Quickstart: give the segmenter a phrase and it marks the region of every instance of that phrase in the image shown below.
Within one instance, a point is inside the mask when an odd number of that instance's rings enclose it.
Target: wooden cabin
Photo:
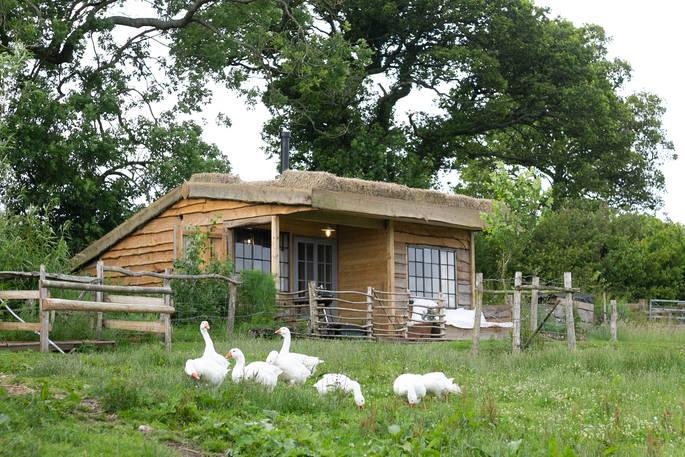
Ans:
[[[221,174],[198,174],[142,210],[76,255],[73,260],[75,270],[94,273],[97,261],[138,271],[162,271],[183,255],[184,241],[190,231],[201,227],[209,231],[213,255],[231,260],[238,271],[245,269],[259,269],[274,274],[281,292],[304,291],[310,281],[327,290],[366,291],[368,287],[391,292],[410,292],[418,296],[434,297],[441,292],[447,308],[471,307],[475,272],[473,242],[474,233],[484,227],[479,213],[489,210],[491,201],[385,183],[338,177],[327,173],[289,170],[273,181],[245,182],[234,176]],[[129,284],[153,283],[155,278],[126,278]]]

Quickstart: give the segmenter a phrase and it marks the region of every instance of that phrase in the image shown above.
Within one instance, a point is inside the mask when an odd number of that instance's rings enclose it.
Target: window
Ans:
[[[408,245],[408,288],[412,294],[420,296],[437,298],[440,291],[445,296],[448,308],[456,308],[457,302],[456,251],[452,249],[439,248],[435,247]]]
[[[270,232],[263,230],[241,229],[235,229],[235,267],[236,271],[251,270],[258,270],[271,273],[271,239]],[[289,291],[289,237],[287,233],[281,232],[279,237],[280,241],[280,255],[279,259],[280,267],[280,291]]]

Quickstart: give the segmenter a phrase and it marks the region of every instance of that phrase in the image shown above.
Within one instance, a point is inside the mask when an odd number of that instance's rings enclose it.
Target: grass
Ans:
[[[195,326],[175,330],[174,352],[167,354],[155,339],[98,351],[91,349],[72,355],[0,352],[0,432],[0,455],[133,455],[137,456],[208,455],[436,456],[445,455],[485,456],[538,455],[560,456],[635,455],[685,456],[685,332],[653,326],[620,327],[620,342],[610,345],[605,329],[591,330],[574,355],[567,352],[563,343],[547,343],[519,356],[509,355],[509,342],[483,342],[480,357],[470,357],[467,343],[457,342],[422,345],[332,341],[294,340],[293,350],[321,356],[326,361],[319,373],[341,371],[361,381],[367,408],[359,412],[349,396],[318,397],[312,386],[316,376],[303,387],[278,386],[271,395],[254,385],[235,385],[228,381],[218,388],[196,385],[181,371],[186,358],[198,356],[204,346]],[[440,370],[452,375],[463,388],[463,394],[445,401],[429,398],[413,410],[392,395],[392,380],[401,372],[425,372]],[[280,340],[256,340],[241,336],[228,341],[214,325],[212,332],[219,351],[240,346],[250,362],[280,346]],[[32,390],[18,393],[8,386],[23,386]],[[148,434],[137,431],[142,424],[152,427]]]

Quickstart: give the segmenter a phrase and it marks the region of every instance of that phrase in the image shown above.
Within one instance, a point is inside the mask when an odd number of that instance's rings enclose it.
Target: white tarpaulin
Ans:
[[[474,310],[460,308],[455,309],[445,309],[446,325],[450,325],[454,327],[465,329],[472,329],[475,321],[475,314]],[[434,320],[432,309],[438,306],[434,300],[417,298],[413,299],[412,314],[410,326],[420,321],[429,322]],[[494,327],[509,328],[513,327],[513,322],[488,322],[481,312],[481,328]]]

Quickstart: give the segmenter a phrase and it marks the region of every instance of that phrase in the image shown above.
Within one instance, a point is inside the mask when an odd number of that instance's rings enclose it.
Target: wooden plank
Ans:
[[[386,252],[387,259],[386,263],[387,275],[387,281],[386,290],[391,292],[395,290],[395,279],[396,281],[395,272],[396,265],[395,250],[394,225],[394,221],[388,219],[386,230],[386,246],[387,254]]]
[[[475,284],[476,267],[475,256],[475,232],[471,231],[470,234],[469,252],[470,260],[470,272],[469,276],[471,292],[471,297],[476,297]],[[472,301],[469,301],[468,306],[473,308],[476,304]],[[467,303],[462,303],[459,299],[458,302],[462,304],[462,306],[467,306]],[[457,286],[460,283],[459,278],[457,278]]]
[[[230,229],[248,226],[270,224],[272,216],[254,216],[256,217],[251,217],[236,219],[232,219],[224,222],[223,224],[224,228]]]
[[[472,340],[471,353],[475,355],[479,352],[480,333],[481,325],[481,313],[483,290],[483,274],[477,272],[474,283],[474,324],[472,334]]]
[[[513,295],[512,318],[513,324],[512,347],[512,352],[515,354],[521,352],[521,292],[520,287],[522,284],[522,272],[516,271],[514,279],[514,285],[515,289]]]
[[[531,331],[535,331],[537,327],[537,320],[539,295],[539,291],[540,279],[537,275],[532,278],[532,284],[533,288],[531,292],[530,315],[530,327]]]
[[[573,293],[571,292],[566,293],[565,307],[565,311],[567,334],[567,343],[569,351],[575,351],[576,345],[575,324],[573,310]],[[564,272],[564,288],[568,290],[572,290],[572,276],[571,272]]]
[[[44,300],[44,310],[69,311],[96,312],[122,312],[145,313],[165,313],[170,314],[175,312],[174,308],[170,306],[156,305],[151,305],[99,302],[78,300],[60,299],[51,298]]]
[[[267,185],[251,184],[247,183],[235,184],[208,183],[200,182],[187,182],[183,185],[185,194],[189,198],[203,198],[225,200],[235,200],[247,202],[264,203],[277,203],[291,205],[311,205],[311,201],[310,192],[303,190],[298,190],[290,188],[285,188]]]
[[[157,233],[145,234],[135,234],[129,235],[116,244],[112,249],[117,250],[135,249],[136,248],[143,249],[149,247],[155,247],[167,243],[173,243],[173,228],[170,228],[169,230]]]
[[[227,324],[227,336],[229,337],[233,336],[235,320],[235,315],[237,300],[237,286],[231,282],[228,287],[229,294],[228,299]]]
[[[40,327],[40,352],[49,352],[49,332],[50,328],[49,321],[49,311],[45,308],[48,295],[48,291],[43,284],[45,281],[45,267],[42,263],[40,266],[40,278],[38,283],[39,293]]]
[[[0,331],[27,331],[40,332],[42,324],[40,322],[36,323],[26,322],[0,322]],[[47,329],[52,330],[52,325],[49,325]]]
[[[468,245],[466,241],[452,238],[426,236],[410,234],[396,231],[395,238],[398,241],[410,244],[427,245],[429,246],[444,247],[455,249],[467,249]]]
[[[44,287],[74,290],[84,290],[98,292],[119,292],[130,293],[153,294],[172,294],[173,292],[170,287],[151,287],[129,286],[108,285],[94,284],[78,284],[62,281],[47,280],[43,282]]]
[[[156,245],[136,248],[120,249],[110,249],[101,256],[103,260],[123,258],[124,257],[136,256],[142,254],[161,252],[168,251],[173,252],[174,246],[174,242],[164,242]]]
[[[309,319],[309,333],[313,335],[318,335],[318,322],[319,322],[317,306],[316,297],[316,286],[314,281],[309,281],[308,286]]]
[[[164,305],[165,302],[164,298],[160,297],[137,296],[131,295],[119,295],[105,294],[103,301],[109,303],[120,303],[143,304],[160,305]]]
[[[270,216],[270,223],[271,245],[270,253],[271,267],[271,273],[275,282],[276,289],[280,291],[280,221],[279,216]]]
[[[117,320],[105,319],[102,323],[104,328],[142,332],[146,332],[164,334],[165,330],[165,324],[161,321],[135,321]]]
[[[172,336],[171,333],[172,331],[170,318],[170,314],[162,314],[160,317],[160,323],[163,328],[165,351],[170,352],[171,350],[171,340]],[[164,295],[163,299],[164,305],[173,308],[171,295]],[[170,283],[170,279],[167,277],[163,279],[163,287],[171,287]],[[168,268],[165,271],[165,275],[171,274],[172,269]]]
[[[615,299],[612,299],[610,303],[611,303],[610,329],[610,337],[612,342],[617,342],[617,303]]]
[[[148,252],[143,252],[136,254],[130,254],[125,251],[118,251],[119,255],[103,258],[108,264],[129,265],[143,265],[164,262],[171,262],[173,259],[173,247],[171,249],[155,250]],[[174,246],[168,243],[164,243],[164,246]]]
[[[38,290],[4,290],[0,292],[0,299],[5,300],[37,300],[41,297]]]
[[[98,285],[105,285],[104,267],[104,263],[98,260],[96,268],[96,275],[98,279]],[[103,314],[102,312],[98,312],[96,316],[96,327],[95,329],[96,339],[100,339],[101,337]],[[96,291],[95,296],[95,301],[100,302],[104,301],[104,295],[102,291]]]
[[[380,197],[359,193],[339,192],[317,189],[312,189],[311,204],[314,208],[362,214],[367,214],[379,217],[406,218],[429,222],[443,223],[459,227],[480,230],[483,226],[479,211],[475,209],[440,206],[428,203]]]
[[[385,228],[386,225],[385,220],[381,219],[364,217],[327,211],[318,211],[315,210],[307,212],[299,213],[293,217],[306,222],[316,222],[322,224],[322,226],[329,225],[343,225],[351,227],[362,228],[376,229],[380,230]]]
[[[459,229],[452,227],[439,226],[416,223],[410,223],[397,221],[395,224],[395,231],[420,236],[425,236],[441,238],[452,238],[468,242],[470,238],[470,231],[465,229]]]

